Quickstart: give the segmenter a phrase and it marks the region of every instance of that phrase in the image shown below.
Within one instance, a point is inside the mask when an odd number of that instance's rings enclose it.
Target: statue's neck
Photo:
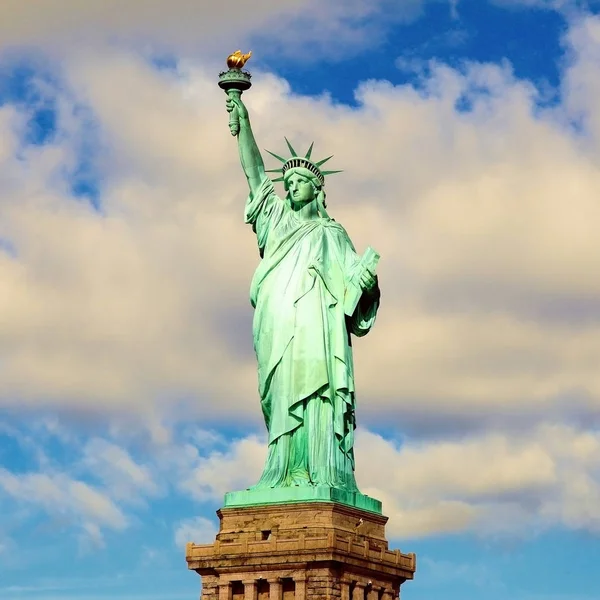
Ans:
[[[297,203],[292,200],[290,203],[292,209],[295,213],[296,217],[301,220],[313,220],[319,218],[316,200],[314,200],[308,203]]]

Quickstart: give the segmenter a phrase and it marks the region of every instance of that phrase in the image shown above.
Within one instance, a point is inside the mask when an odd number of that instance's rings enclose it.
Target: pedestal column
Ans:
[[[354,587],[354,589],[352,595],[352,600],[365,600],[365,585],[357,582]]]
[[[294,576],[295,590],[295,600],[306,600],[306,576]]]
[[[271,578],[267,580],[269,584],[269,600],[282,600],[282,584],[280,578]]]
[[[251,580],[243,580],[244,590],[244,600],[257,600],[258,594],[257,581],[253,579]]]
[[[232,600],[232,587],[230,582],[219,582],[219,600]]]
[[[341,600],[351,600],[350,595],[350,583],[346,581],[342,581],[341,583],[340,581],[341,593]]]

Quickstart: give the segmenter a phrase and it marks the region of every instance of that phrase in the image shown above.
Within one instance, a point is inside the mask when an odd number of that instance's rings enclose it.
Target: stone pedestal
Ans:
[[[398,598],[401,584],[415,575],[416,561],[415,554],[403,554],[398,550],[389,550],[385,534],[386,517],[370,512],[330,502],[314,502],[281,505],[223,508],[217,512],[220,519],[220,529],[215,542],[209,545],[188,544],[186,550],[187,567],[202,576],[202,600],[391,600]]]

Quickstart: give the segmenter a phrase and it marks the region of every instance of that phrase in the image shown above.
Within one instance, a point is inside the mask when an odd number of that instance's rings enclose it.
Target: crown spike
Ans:
[[[272,179],[272,182],[280,182],[284,181],[284,177],[278,177],[280,178]]]
[[[284,138],[291,154],[290,158],[286,159],[266,149],[269,154],[284,164],[280,169],[273,169],[265,170],[266,173],[279,173],[281,176],[271,181],[276,182],[285,181],[285,177],[289,170],[300,167],[309,171],[320,181],[321,185],[325,185],[325,176],[332,174],[343,172],[342,170],[321,171],[320,166],[332,158],[332,155],[317,162],[312,161],[310,157],[312,153],[314,145],[314,140],[310,145],[304,157],[299,156],[287,138]]]
[[[329,160],[334,156],[332,155],[328,157],[324,159],[323,159],[320,161],[315,163],[316,166],[319,167],[323,164]]]
[[[297,153],[296,152],[286,137],[284,137],[285,140],[287,144],[292,157],[297,157]]]
[[[276,154],[268,150],[265,151],[267,152],[280,161],[280,162],[285,163],[287,160]]]
[[[312,150],[314,145],[314,141],[312,141],[310,146],[305,156],[306,159],[310,159],[311,157]]]

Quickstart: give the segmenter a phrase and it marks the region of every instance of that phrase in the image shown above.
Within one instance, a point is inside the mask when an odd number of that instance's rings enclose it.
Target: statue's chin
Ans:
[[[291,197],[290,202],[291,208],[295,211],[299,211],[303,209],[309,205],[314,201],[314,199],[302,200],[297,200]]]

